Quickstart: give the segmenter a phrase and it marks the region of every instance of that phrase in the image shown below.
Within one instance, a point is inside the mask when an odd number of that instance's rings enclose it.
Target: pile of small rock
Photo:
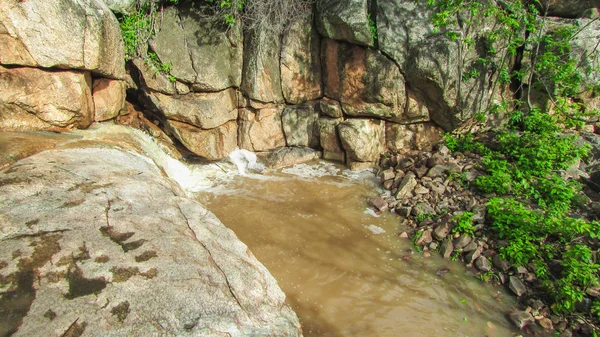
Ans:
[[[412,230],[398,234],[404,238],[410,238],[426,257],[431,256],[432,252],[437,252],[446,259],[461,260],[484,280],[497,283],[506,287],[519,298],[524,310],[516,310],[507,316],[516,326],[538,336],[546,331],[561,331],[560,336],[572,336],[572,331],[568,327],[568,322],[559,316],[551,315],[550,308],[540,300],[535,298],[534,290],[538,281],[532,268],[518,267],[512,266],[499,255],[496,248],[507,243],[488,237],[489,222],[486,222],[486,205],[489,198],[477,194],[468,187],[483,173],[480,169],[481,156],[473,153],[451,153],[445,145],[437,145],[432,152],[422,152],[399,154],[386,154],[380,159],[378,176],[387,192],[370,200],[371,205],[379,212],[391,211],[399,216],[404,227]],[[472,212],[473,235],[459,233],[453,230],[456,225],[455,217],[464,212]],[[586,331],[586,323],[572,322],[573,330]]]

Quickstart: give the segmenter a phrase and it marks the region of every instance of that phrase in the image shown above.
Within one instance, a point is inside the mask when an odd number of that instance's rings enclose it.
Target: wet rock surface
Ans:
[[[0,281],[3,293],[0,302],[0,334],[18,336],[87,335],[137,336],[160,335],[264,335],[301,336],[300,327],[295,314],[284,302],[285,298],[274,279],[242,242],[211,213],[198,203],[187,198],[177,184],[166,178],[152,161],[136,153],[112,147],[51,149],[19,161],[0,171]]]

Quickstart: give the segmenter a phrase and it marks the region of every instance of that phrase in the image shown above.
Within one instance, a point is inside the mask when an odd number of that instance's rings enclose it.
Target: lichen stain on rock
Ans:
[[[156,251],[152,250],[148,251],[146,251],[139,255],[135,257],[135,261],[139,263],[140,262],[144,262],[150,260],[150,259],[158,256]]]
[[[88,279],[83,276],[83,273],[79,267],[74,263],[70,267],[67,273],[66,278],[69,284],[69,289],[68,293],[64,295],[66,299],[71,299],[92,294],[97,294],[101,292],[107,285],[107,281],[102,277],[98,278]]]
[[[124,301],[119,304],[111,309],[111,313],[112,315],[117,317],[118,321],[122,323],[127,317],[130,312],[130,304],[128,301]]]
[[[110,270],[113,275],[112,282],[118,283],[127,281],[132,277],[139,275],[144,277],[147,279],[152,279],[158,275],[158,271],[156,268],[152,268],[144,272],[140,272],[139,267],[114,267]]]
[[[102,255],[97,257],[94,259],[94,262],[99,263],[106,263],[111,259],[106,255]]]
[[[80,190],[83,194],[89,194],[94,191],[100,189],[108,187],[112,185],[112,183],[101,184],[91,183],[79,183],[69,188],[67,191],[71,192],[76,190]]]
[[[85,199],[78,199],[80,200],[75,200],[69,201],[60,206],[60,208],[70,208],[78,206],[84,203],[85,201]]]
[[[38,224],[40,220],[38,219],[34,219],[36,220],[31,220],[26,222],[25,225],[30,228],[35,225]]]
[[[128,279],[132,277],[140,274],[139,268],[135,267],[127,267],[123,268],[119,267],[114,267],[110,270],[113,275],[112,283],[113,282],[118,283],[127,281]]]
[[[53,311],[51,309],[47,309],[49,310],[45,312],[47,313],[44,313],[43,317],[47,318],[52,321],[53,320],[56,318],[57,314]]]
[[[24,257],[19,260],[17,265],[18,271],[0,279],[0,286],[4,287],[8,286],[9,291],[4,292],[0,298],[0,321],[4,322],[0,327],[0,336],[9,336],[18,331],[23,319],[28,313],[36,295],[34,285],[35,280],[37,276],[37,270],[51,260],[52,256],[60,251],[60,246],[58,242],[63,236],[60,234],[53,234],[49,235],[44,235],[30,242],[30,245],[34,250],[30,257]],[[13,259],[22,256],[21,250],[13,251]]]
[[[133,236],[136,232],[127,232],[121,233],[115,230],[113,227],[104,226],[99,229],[102,234],[107,237],[112,241],[120,245],[124,252],[127,252],[131,250],[134,250],[142,246],[147,240],[142,239],[135,241],[126,243],[126,241]]]
[[[0,270],[3,269],[8,266],[8,263],[5,261],[0,261]]]

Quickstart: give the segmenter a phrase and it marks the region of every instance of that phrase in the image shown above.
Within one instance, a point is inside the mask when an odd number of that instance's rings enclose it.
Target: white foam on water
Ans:
[[[322,161],[317,164],[296,164],[291,167],[281,169],[281,172],[292,175],[302,178],[313,178],[331,176],[338,176],[340,171],[335,164],[328,162]]]
[[[236,166],[238,170],[241,175],[245,175],[247,169],[253,171],[259,172],[263,172],[266,168],[264,165],[258,162],[256,154],[250,151],[243,149],[236,148],[229,156],[229,160]]]
[[[235,176],[239,175],[238,170],[232,165],[226,162],[218,162],[199,165],[189,165],[174,158],[168,155],[165,146],[156,141],[154,138],[139,130],[117,125],[104,124],[96,126],[87,130],[80,130],[75,133],[82,135],[85,140],[100,140],[112,135],[130,135],[136,143],[131,145],[136,146],[139,151],[143,153],[142,157],[154,163],[158,166],[163,169],[167,176],[175,181],[187,192],[197,192],[210,189],[232,180]]]
[[[375,212],[372,208],[369,207],[365,209],[363,213],[373,217],[379,218],[381,216]]]
[[[376,235],[381,234],[387,232],[384,229],[378,226],[374,225],[370,225],[368,226],[364,226],[374,234]]]

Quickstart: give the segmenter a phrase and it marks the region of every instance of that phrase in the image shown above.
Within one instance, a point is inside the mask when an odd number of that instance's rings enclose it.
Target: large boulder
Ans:
[[[424,123],[404,125],[392,123],[386,123],[385,132],[386,146],[389,151],[398,152],[404,152],[412,150],[431,151],[433,145],[437,143],[441,140],[444,131],[439,127],[432,123]]]
[[[337,127],[343,120],[343,118],[333,118],[324,116],[319,118],[318,123],[320,144],[323,150],[323,159],[345,162],[345,154],[338,132]]]
[[[346,157],[347,161],[356,162],[368,162],[373,163],[377,161],[384,148],[385,133],[384,124],[386,123],[380,120],[364,119],[351,119],[342,122],[337,126],[342,146],[346,153]]]
[[[94,104],[91,90],[92,80],[89,72],[77,71],[48,71],[40,69],[27,67],[19,68],[7,68],[0,66],[0,131],[38,130],[64,131],[68,129],[84,128],[90,125],[94,118]]]
[[[212,160],[222,159],[228,156],[237,147],[237,123],[233,120],[225,123],[217,127],[209,129],[203,129],[180,121],[167,119],[166,124],[169,131],[189,150],[199,156]]]
[[[219,91],[231,87],[239,87],[241,82],[243,54],[243,45],[240,24],[230,27],[223,24],[220,19],[204,14],[200,3],[188,2],[182,3],[179,10],[175,7],[171,7],[163,11],[161,28],[149,44],[163,63],[171,63],[173,67],[169,73],[182,82],[192,84],[193,89],[197,91]]]
[[[126,110],[125,102],[126,100],[126,84],[124,81],[114,80],[106,78],[101,78],[93,81],[92,95],[93,95],[95,117],[94,121],[105,121],[117,117],[122,112]]]
[[[228,89],[220,92],[212,93],[190,93],[186,95],[174,96],[157,93],[150,93],[150,97],[153,102],[167,119],[174,120],[204,129],[210,129],[215,128],[229,121],[235,120],[238,114],[237,107],[237,95],[235,89]]]
[[[108,336],[195,335],[199,336],[254,335],[301,336],[300,325],[295,314],[285,303],[285,296],[274,279],[243,243],[210,212],[192,200],[149,159],[135,153],[113,148],[74,148],[46,151],[22,160],[0,172],[0,254],[3,295],[0,299],[1,332],[14,336]]]
[[[322,62],[324,66],[323,77],[325,96],[340,101],[344,113],[351,116],[361,116],[381,118],[399,122],[405,121],[406,96],[404,78],[398,67],[387,57],[375,50],[349,44],[337,42],[330,39],[324,39],[322,45]]]
[[[321,35],[336,40],[340,40],[359,45],[368,46],[373,46],[374,42],[370,30],[368,8],[368,0],[319,0],[316,5],[317,11],[317,26]]]
[[[269,107],[257,110],[250,108],[242,108],[239,112],[239,122],[238,141],[240,148],[255,152],[262,151],[268,151],[277,148],[286,146],[285,138],[282,127],[281,114],[282,107],[277,106],[275,107]]]
[[[110,9],[115,13],[128,14],[135,12],[137,4],[144,5],[148,0],[103,0]]]
[[[258,30],[254,29],[247,32],[244,37],[244,62],[241,89],[245,96],[257,101],[267,103],[271,102],[276,103],[283,103],[284,99],[282,91],[281,80],[280,57],[280,39],[278,35],[269,30]]]
[[[0,2],[0,64],[9,65],[18,65],[47,68],[76,69],[85,69],[104,76],[119,79],[125,78],[123,43],[117,19],[102,0],[71,0],[57,1],[35,0],[25,1],[7,0]]]
[[[453,130],[469,119],[476,113],[483,111],[502,100],[508,85],[498,83],[498,71],[487,71],[479,59],[489,59],[489,64],[497,66],[503,64],[512,66],[501,59],[501,52],[497,56],[487,55],[490,45],[486,34],[494,27],[491,18],[486,18],[481,22],[475,22],[469,26],[469,37],[478,44],[473,48],[468,48],[464,42],[453,41],[445,35],[446,31],[435,31],[432,21],[433,10],[429,8],[426,1],[398,0],[379,0],[377,4],[377,25],[379,48],[399,65],[414,94],[427,106],[432,120],[447,131]],[[493,45],[499,51],[507,42],[499,38]],[[471,70],[477,70],[480,74],[472,78],[464,75]],[[449,26],[448,30],[461,33],[461,28],[457,26]]]
[[[321,67],[320,50],[320,39],[316,30],[313,25],[313,19],[312,15],[308,15],[295,21],[287,27],[282,36],[281,53],[281,78],[283,95],[287,103],[298,104],[321,97],[322,93]]]
[[[281,116],[283,129],[285,136],[287,146],[306,147],[317,148],[319,145],[319,130],[317,122],[319,115],[317,111],[315,111],[314,104],[303,104],[305,105],[288,106],[284,109]]]

